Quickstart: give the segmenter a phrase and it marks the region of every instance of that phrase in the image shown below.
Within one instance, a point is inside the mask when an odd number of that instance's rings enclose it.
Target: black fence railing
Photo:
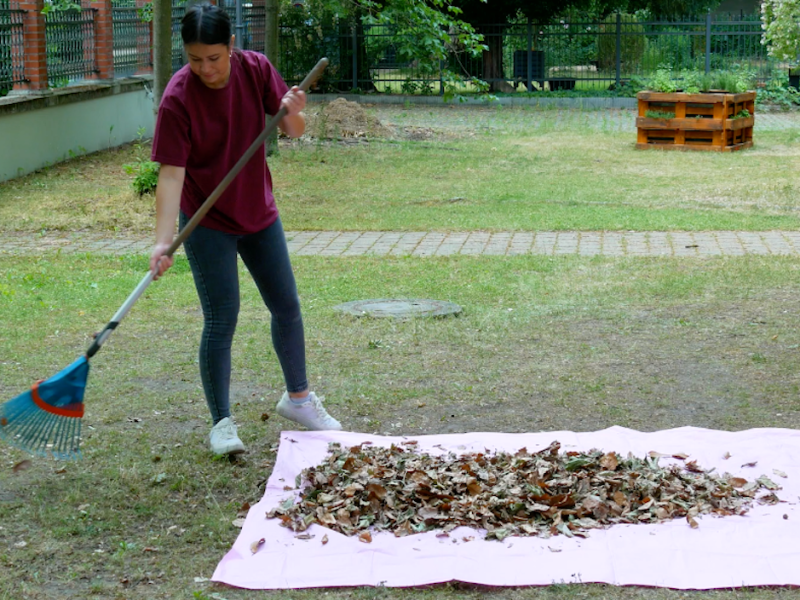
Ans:
[[[418,60],[403,51],[414,39],[413,34],[398,36],[391,26],[341,22],[322,25],[292,13],[283,16],[279,36],[279,69],[288,83],[298,83],[323,55],[331,61],[318,86],[321,90],[349,91],[355,89],[386,92],[435,94],[445,92],[449,73],[485,81],[500,91],[550,89],[604,89],[638,77],[647,77],[663,66],[702,71],[737,68],[750,70],[758,80],[767,80],[782,65],[769,57],[761,41],[762,31],[759,16],[691,19],[668,22],[639,22],[628,16],[614,14],[599,22],[553,22],[543,25],[525,21],[476,26],[489,50],[474,58],[454,46],[443,60]],[[49,12],[46,16],[47,63],[50,86],[60,86],[96,73],[94,9]],[[112,11],[115,74],[126,75],[152,66],[152,29],[132,0],[115,0]],[[8,9],[0,4],[0,92],[24,80],[23,12]],[[244,48],[263,52],[266,45],[266,8],[250,5],[242,9],[241,44]],[[172,66],[175,71],[186,63],[180,33],[185,4],[173,4]],[[470,90],[470,83],[450,83],[458,90]],[[236,9],[225,5],[234,23]]]
[[[242,19],[244,26],[242,48],[259,52],[264,53],[266,46],[266,8],[263,6],[247,6],[242,8]],[[235,17],[234,13],[231,17]]]
[[[151,49],[152,45],[150,24],[142,19],[140,9],[133,7],[114,6],[112,10],[114,69],[116,76],[127,76],[141,70],[152,66]]]
[[[0,8],[0,96],[6,93],[17,83],[21,83],[25,81],[23,54],[23,25],[24,11],[12,10],[5,8]]]
[[[495,89],[509,91],[516,89],[603,89],[637,77],[650,77],[658,68],[693,69],[706,72],[723,69],[747,69],[759,80],[769,79],[779,64],[769,58],[761,40],[762,31],[759,16],[714,18],[668,22],[636,22],[615,14],[601,22],[560,22],[543,25],[527,22],[476,26],[490,50],[475,58],[454,48],[443,61],[420,61],[401,54],[404,40],[413,40],[413,36],[397,37],[390,26],[354,26],[346,22],[324,29],[317,26],[282,26],[280,32],[280,71],[292,83],[299,81],[321,55],[331,60],[322,85],[336,90],[367,89],[390,92],[442,93],[448,72],[468,79],[473,77],[491,83]]]
[[[49,12],[45,18],[45,33],[47,49],[47,60],[48,78],[51,87],[61,87],[73,81],[83,79],[96,72],[94,28],[94,17],[96,12],[93,8],[79,10],[62,10]]]
[[[186,63],[186,59],[181,38],[181,22],[185,14],[185,4],[177,4],[173,3],[172,10],[172,64],[173,72],[177,71]]]

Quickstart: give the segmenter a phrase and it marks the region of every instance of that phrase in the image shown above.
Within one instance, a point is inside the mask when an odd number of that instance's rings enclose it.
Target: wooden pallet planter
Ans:
[[[638,105],[638,116],[636,122],[638,133],[636,149],[704,150],[709,151],[736,151],[752,146],[755,109],[755,91],[738,94],[720,93],[703,93],[699,94],[644,92],[637,93]],[[661,119],[645,117],[648,110],[675,114],[674,118]],[[733,118],[743,110],[748,110],[750,117]]]

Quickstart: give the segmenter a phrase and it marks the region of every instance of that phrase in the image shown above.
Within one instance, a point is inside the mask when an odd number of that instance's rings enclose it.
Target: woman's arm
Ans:
[[[287,114],[279,121],[278,126],[284,133],[290,137],[295,138],[301,137],[305,130],[305,118],[301,111],[303,110],[306,104],[306,94],[295,85],[285,94],[281,101],[281,107],[287,109]]]
[[[169,165],[161,164],[156,192],[156,243],[151,255],[150,268],[155,274],[154,279],[158,279],[173,263],[173,258],[162,256],[173,242],[175,230],[175,225],[180,207],[181,194],[185,177],[185,168]]]

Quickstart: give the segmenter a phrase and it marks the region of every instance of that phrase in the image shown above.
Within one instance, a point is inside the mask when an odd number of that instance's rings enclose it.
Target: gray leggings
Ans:
[[[231,345],[237,323],[240,304],[237,255],[241,256],[272,316],[271,325],[272,343],[281,365],[288,392],[303,392],[308,386],[306,373],[304,331],[298,295],[281,222],[279,218],[274,224],[259,232],[245,235],[230,234],[198,226],[184,243],[204,315],[204,323],[199,352],[200,374],[207,402],[215,424],[230,414]],[[188,219],[182,212],[179,226],[184,227]]]

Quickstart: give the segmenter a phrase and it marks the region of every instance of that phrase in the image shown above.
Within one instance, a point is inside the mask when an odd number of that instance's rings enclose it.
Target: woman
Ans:
[[[341,430],[341,424],[327,413],[319,398],[309,390],[306,374],[304,332],[298,297],[283,230],[272,192],[272,183],[263,148],[256,153],[184,243],[204,315],[204,325],[199,352],[200,375],[213,422],[209,440],[212,451],[218,455],[239,453],[245,451],[230,413],[231,344],[237,322],[240,298],[236,256],[240,254],[272,315],[272,343],[279,359],[287,388],[277,407],[277,413],[312,430]],[[182,23],[182,37],[189,63],[172,76],[160,102],[151,159],[161,164],[156,196],[156,242],[149,264],[157,279],[174,263],[171,257],[162,256],[172,241],[177,217],[182,228],[266,126],[265,113],[275,115],[282,106],[288,111],[278,125],[289,137],[303,135],[306,97],[296,86],[290,90],[265,56],[254,52],[234,50],[229,19],[224,11],[207,3],[188,8]]]

